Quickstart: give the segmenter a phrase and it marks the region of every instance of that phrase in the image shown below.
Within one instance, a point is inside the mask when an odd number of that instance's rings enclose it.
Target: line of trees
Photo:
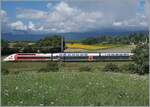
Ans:
[[[1,40],[1,54],[4,55],[15,53],[21,53],[19,52],[26,53],[38,53],[43,52],[41,53],[46,53],[61,52],[61,36],[57,35],[55,35],[53,36],[47,37],[36,42],[35,43],[23,42],[19,41],[21,42],[16,42],[12,45],[14,46],[10,46],[10,45],[9,41]],[[63,40],[64,43],[63,44],[64,46],[63,46],[65,50],[65,43]]]
[[[132,33],[132,34],[121,36],[105,36],[93,37],[87,38],[83,40],[82,41],[83,44],[87,44],[89,45],[101,43],[114,44],[114,43],[117,44],[137,44],[146,42],[147,43],[149,42],[148,33]]]

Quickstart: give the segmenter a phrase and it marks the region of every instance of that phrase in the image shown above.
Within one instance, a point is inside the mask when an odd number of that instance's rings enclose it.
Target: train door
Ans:
[[[88,56],[88,61],[91,62],[94,60],[93,57],[94,56]]]

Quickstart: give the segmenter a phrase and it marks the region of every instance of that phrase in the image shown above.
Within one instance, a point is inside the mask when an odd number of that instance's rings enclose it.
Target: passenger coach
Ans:
[[[58,61],[73,62],[86,61],[84,62],[91,61],[89,62],[95,61],[116,60],[131,60],[131,58],[133,55],[133,53],[46,53],[48,54],[40,53],[18,53],[10,55],[3,60],[4,61]]]

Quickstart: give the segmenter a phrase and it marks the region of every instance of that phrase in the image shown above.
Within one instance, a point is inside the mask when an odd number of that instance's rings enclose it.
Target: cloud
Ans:
[[[1,9],[0,11],[1,23],[1,30],[2,32],[6,32],[11,31],[9,18],[7,12],[5,10]]]
[[[113,25],[116,26],[121,26],[122,24],[122,22],[114,22]]]
[[[43,26],[46,26],[46,28],[51,30],[52,29],[57,29],[54,31],[60,32],[75,32],[86,31],[90,29],[91,27],[91,29],[97,27],[95,24],[97,24],[97,22],[99,19],[100,21],[103,16],[103,15],[100,11],[98,12],[85,12],[79,9],[70,7],[69,4],[68,4],[64,2],[61,2],[57,5],[56,6],[53,11],[49,13],[46,21],[48,22]],[[88,26],[85,26],[86,25]],[[55,30],[52,30],[53,31]]]
[[[30,21],[28,25],[28,29],[33,30],[33,31],[36,30],[35,25]]]
[[[66,1],[61,1],[54,4],[50,2],[45,6],[49,9],[45,10],[27,9],[18,9],[17,12],[16,16],[19,21],[14,22],[11,24],[11,28],[18,29],[24,29],[37,32],[58,32],[56,33],[63,32],[82,32],[96,30],[113,27],[122,27],[126,28],[133,27],[144,27],[148,26],[147,21],[147,17],[145,13],[144,12],[144,2],[141,2],[139,1],[141,0],[121,0],[123,1],[117,0],[108,0],[110,1],[102,0],[96,0],[84,2],[82,1],[74,1],[64,0]],[[28,24],[27,25],[23,24],[23,20],[27,20]],[[142,10],[140,6],[140,4],[141,3],[142,3]],[[5,12],[2,13],[5,14]]]
[[[16,17],[20,19],[43,19],[44,20],[47,14],[48,13],[40,10],[28,9],[19,9],[17,13],[17,16]]]
[[[24,22],[20,21],[17,21],[10,24],[10,25],[12,29],[19,30],[27,30],[27,26],[22,23]]]
[[[7,13],[5,10],[0,10],[0,14],[1,20],[2,22],[6,22],[8,20]]]
[[[27,28],[31,31],[44,31],[44,27],[43,26],[39,26],[35,25],[31,20],[28,24]]]
[[[0,17],[3,18],[7,16],[7,15],[6,11],[2,10],[0,10]]]

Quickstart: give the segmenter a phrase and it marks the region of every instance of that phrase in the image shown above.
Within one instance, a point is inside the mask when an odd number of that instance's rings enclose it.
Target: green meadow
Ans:
[[[22,106],[20,105],[27,106],[37,106],[41,105],[52,106],[56,105],[59,106],[104,106],[102,105],[109,106],[148,106],[149,102],[149,96],[148,89],[149,91],[148,82],[148,75],[141,76],[136,74],[132,74],[127,72],[122,73],[118,72],[119,73],[107,72],[103,72],[103,68],[108,62],[99,62],[87,63],[83,62],[75,63],[76,62],[70,63],[66,63],[60,64],[60,68],[58,72],[37,72],[42,68],[46,67],[48,63],[44,62],[2,62],[2,68],[8,70],[10,74],[2,75],[1,81],[2,85],[1,102],[3,106],[17,106],[15,105]],[[83,66],[90,66],[92,69],[89,71],[79,69]],[[112,62],[121,66],[128,63],[133,63],[131,62]]]

